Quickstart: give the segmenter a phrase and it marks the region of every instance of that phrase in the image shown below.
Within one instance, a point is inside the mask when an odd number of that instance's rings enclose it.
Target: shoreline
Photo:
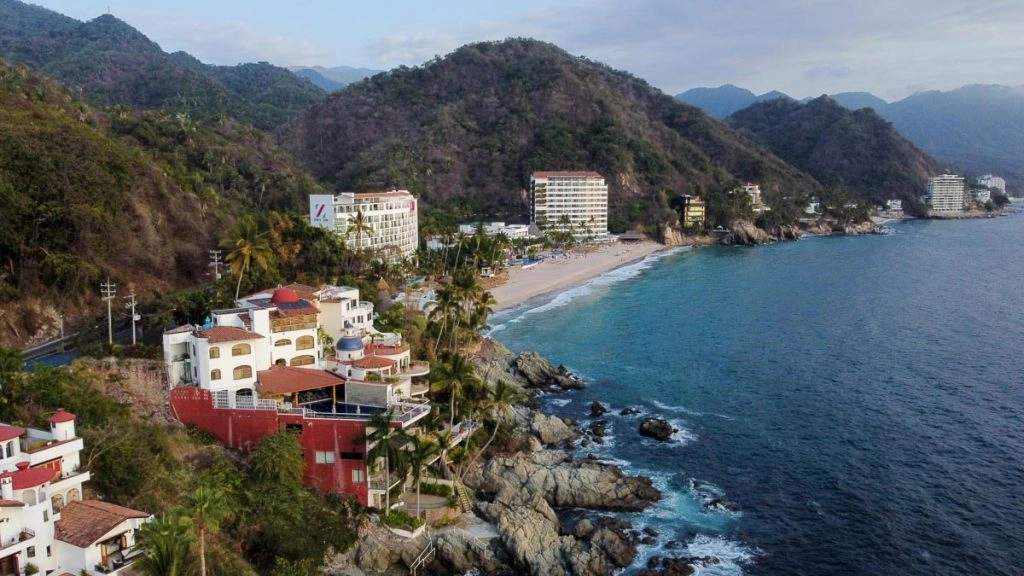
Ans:
[[[584,253],[576,253],[565,256],[549,256],[539,263],[527,269],[517,268],[510,269],[507,281],[489,290],[497,302],[494,312],[510,310],[532,299],[560,292],[583,284],[608,272],[640,261],[650,255],[672,248],[652,241],[645,241],[634,244],[614,244],[600,247]]]

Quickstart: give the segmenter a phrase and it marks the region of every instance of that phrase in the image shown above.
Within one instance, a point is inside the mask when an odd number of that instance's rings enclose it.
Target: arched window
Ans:
[[[219,347],[210,347],[209,351],[209,355],[210,359],[215,359],[220,358],[220,351]]]
[[[37,502],[36,491],[32,489],[24,489],[22,497],[24,502],[28,505],[35,505]]]
[[[57,495],[51,496],[51,507],[53,512],[56,513],[60,511],[64,506],[64,499],[63,495]]]
[[[67,501],[72,502],[81,501],[81,496],[79,491],[77,488],[73,488],[68,492],[68,496]]]
[[[312,355],[303,355],[292,358],[290,364],[292,366],[300,366],[311,365],[315,363],[315,357]]]
[[[296,350],[313,349],[315,342],[313,336],[302,336],[296,339]]]
[[[219,369],[213,369],[212,371],[211,369],[211,374],[210,379],[213,380],[220,380],[221,378],[221,370]]]
[[[237,356],[246,355],[251,353],[251,346],[246,343],[242,343],[232,346],[232,356]]]
[[[238,366],[239,367],[234,368],[233,373],[233,379],[236,380],[244,379],[252,377],[252,367],[248,365]]]

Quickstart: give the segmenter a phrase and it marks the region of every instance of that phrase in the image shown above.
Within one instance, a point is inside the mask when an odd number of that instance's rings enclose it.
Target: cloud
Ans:
[[[437,56],[445,55],[466,42],[462,41],[450,34],[416,34],[410,35],[392,34],[369,41],[366,46],[367,51],[377,66],[390,67],[403,64],[408,65],[418,65]]]
[[[190,21],[163,25],[152,38],[167,51],[185,50],[205,63],[223,65],[234,65],[239,63],[264,61],[283,66],[299,63],[329,62],[333,55],[329,50],[310,41],[298,40],[268,33],[250,26],[238,23],[220,24],[197,24]]]

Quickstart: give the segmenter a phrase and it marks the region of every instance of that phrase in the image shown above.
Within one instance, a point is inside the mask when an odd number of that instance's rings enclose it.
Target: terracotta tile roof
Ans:
[[[225,326],[216,326],[206,330],[201,330],[197,332],[198,337],[208,339],[210,344],[225,342],[246,340],[263,339],[262,335],[240,328]]]
[[[531,175],[535,178],[566,177],[602,177],[599,173],[592,171],[542,171],[538,172],[535,172]]]
[[[344,383],[344,379],[332,373],[322,370],[297,367],[289,367],[276,365],[266,370],[258,371],[256,389],[261,394],[288,394],[340,385]]]
[[[93,500],[83,500],[69,503],[61,511],[61,519],[54,524],[56,539],[76,546],[80,548],[86,548],[96,543],[101,538],[124,521],[131,519],[145,519],[151,516],[147,513],[101,501]]]
[[[4,500],[0,499],[0,507],[21,507],[25,506],[24,502],[19,501],[15,500]]]
[[[57,423],[62,423],[74,421],[76,417],[74,414],[65,411],[64,408],[59,408],[48,420],[50,424]]]
[[[396,363],[396,361],[387,358],[376,356],[367,356],[362,358],[356,359],[352,362],[352,365],[358,368],[367,369],[375,369],[393,367]]]
[[[0,442],[8,441],[19,437],[26,431],[22,428],[12,426],[5,424],[0,424]]]

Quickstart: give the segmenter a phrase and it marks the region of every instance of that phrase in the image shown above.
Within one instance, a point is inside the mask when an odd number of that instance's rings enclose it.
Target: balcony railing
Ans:
[[[28,528],[23,528],[19,533],[11,535],[11,536],[4,538],[0,544],[0,550],[6,549],[23,542],[35,538],[35,534],[34,531]]]

